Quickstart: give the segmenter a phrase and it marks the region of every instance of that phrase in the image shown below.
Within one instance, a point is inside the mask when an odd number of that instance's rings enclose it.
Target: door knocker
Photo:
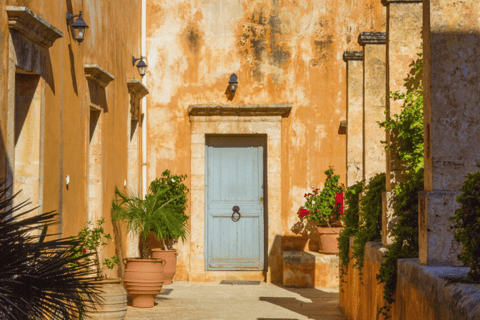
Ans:
[[[239,206],[235,206],[232,208],[233,212],[233,213],[231,217],[232,221],[237,222],[240,220],[241,216],[240,212],[239,214],[240,208]],[[238,217],[235,216],[235,214],[238,214]]]

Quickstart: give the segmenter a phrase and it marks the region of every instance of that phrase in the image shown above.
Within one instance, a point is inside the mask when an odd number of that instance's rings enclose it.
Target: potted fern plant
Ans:
[[[119,257],[104,258],[101,265],[100,253],[101,249],[107,245],[107,241],[113,240],[110,234],[105,233],[103,226],[105,219],[101,219],[94,223],[90,221],[86,225],[77,235],[72,237],[72,250],[74,253],[75,261],[71,263],[70,268],[77,269],[81,259],[87,262],[93,262],[94,274],[96,274],[95,281],[102,293],[101,296],[103,303],[89,303],[82,315],[94,319],[104,319],[110,317],[117,319],[124,319],[127,312],[127,294],[122,284],[122,279],[118,278],[107,278],[106,274],[103,274],[103,266],[110,270],[114,268],[120,261]],[[92,254],[89,256],[84,256],[87,254]]]
[[[132,305],[135,307],[154,307],[154,297],[161,291],[164,282],[164,272],[165,260],[160,258],[149,258],[150,247],[149,249],[148,238],[151,231],[161,240],[165,234],[165,224],[168,224],[177,217],[173,202],[182,196],[167,195],[170,189],[165,189],[159,190],[151,187],[144,200],[138,196],[122,194],[116,187],[117,200],[114,200],[112,204],[112,220],[126,222],[127,230],[139,236],[140,258],[128,258],[124,259],[125,267],[125,277],[124,281],[127,291],[132,298]]]
[[[157,205],[161,206],[172,199],[169,205],[171,214],[164,216],[163,225],[160,232],[156,232],[156,236],[163,242],[163,248],[156,248],[152,249],[152,257],[166,260],[164,271],[164,284],[171,284],[176,271],[176,258],[178,254],[172,245],[180,238],[184,241],[188,234],[187,224],[188,217],[185,213],[187,202],[186,194],[190,191],[183,182],[187,176],[185,175],[172,175],[168,169],[163,172],[161,177],[151,182],[150,187],[151,192],[158,195],[158,201]]]
[[[343,213],[343,196],[344,186],[339,184],[339,175],[335,175],[333,167],[324,172],[327,176],[323,190],[313,188],[312,192],[304,195],[306,199],[304,205],[297,214],[301,219],[305,218],[312,221],[316,224],[316,231],[319,237],[320,253],[339,253],[338,244],[338,238],[342,227],[340,217]]]

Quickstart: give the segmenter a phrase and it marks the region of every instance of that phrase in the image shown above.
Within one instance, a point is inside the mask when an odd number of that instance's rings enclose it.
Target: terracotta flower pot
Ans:
[[[151,250],[151,254],[152,258],[159,258],[165,260],[164,275],[164,285],[171,284],[174,276],[176,272],[176,258],[178,254],[177,254],[176,250],[164,250],[156,248]]]
[[[316,229],[319,239],[320,248],[319,253],[339,254],[338,241],[339,234],[342,228],[340,227],[328,227],[316,226]]]
[[[127,312],[127,293],[124,288],[121,279],[117,278],[110,279],[102,280],[96,282],[100,284],[100,290],[104,292],[100,295],[103,300],[103,307],[100,304],[88,305],[86,309],[86,316],[91,319],[97,320],[104,319],[125,319]]]
[[[123,260],[125,264],[125,276],[124,283],[127,291],[130,295],[132,299],[132,306],[143,308],[154,307],[154,300],[157,294],[161,291],[164,280],[164,275],[163,268],[165,261],[161,259],[151,259],[127,258]]]

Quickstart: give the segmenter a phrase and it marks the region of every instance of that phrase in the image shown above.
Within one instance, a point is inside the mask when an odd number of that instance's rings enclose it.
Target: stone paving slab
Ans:
[[[274,319],[279,320],[302,320],[306,319],[331,320],[346,320],[339,306],[339,290],[307,288],[289,288],[278,285],[263,282],[259,285],[254,286],[248,285],[221,285],[217,283],[176,282],[171,285],[164,286],[165,289],[170,288],[174,290],[168,295],[158,295],[156,299],[156,305],[152,308],[145,309],[128,306],[127,320],[145,319],[152,320],[156,319],[183,320],[229,320],[233,319],[252,320]]]

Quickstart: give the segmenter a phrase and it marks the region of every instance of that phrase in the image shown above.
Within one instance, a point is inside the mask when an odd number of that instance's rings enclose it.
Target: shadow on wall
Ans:
[[[295,288],[281,287],[285,290],[299,295],[304,299],[300,300],[295,297],[260,297],[260,301],[264,301],[268,302],[309,318],[310,319],[326,320],[331,319],[339,319],[344,316],[338,302],[339,300],[339,293],[329,290],[325,290],[310,288]],[[310,302],[306,302],[305,300],[310,300]],[[262,319],[261,317],[256,320]]]
[[[284,250],[301,251],[317,251],[320,249],[317,234],[315,228],[315,223],[312,221],[304,219],[303,221],[299,220],[289,229],[297,236],[284,236],[284,240],[282,244]]]

